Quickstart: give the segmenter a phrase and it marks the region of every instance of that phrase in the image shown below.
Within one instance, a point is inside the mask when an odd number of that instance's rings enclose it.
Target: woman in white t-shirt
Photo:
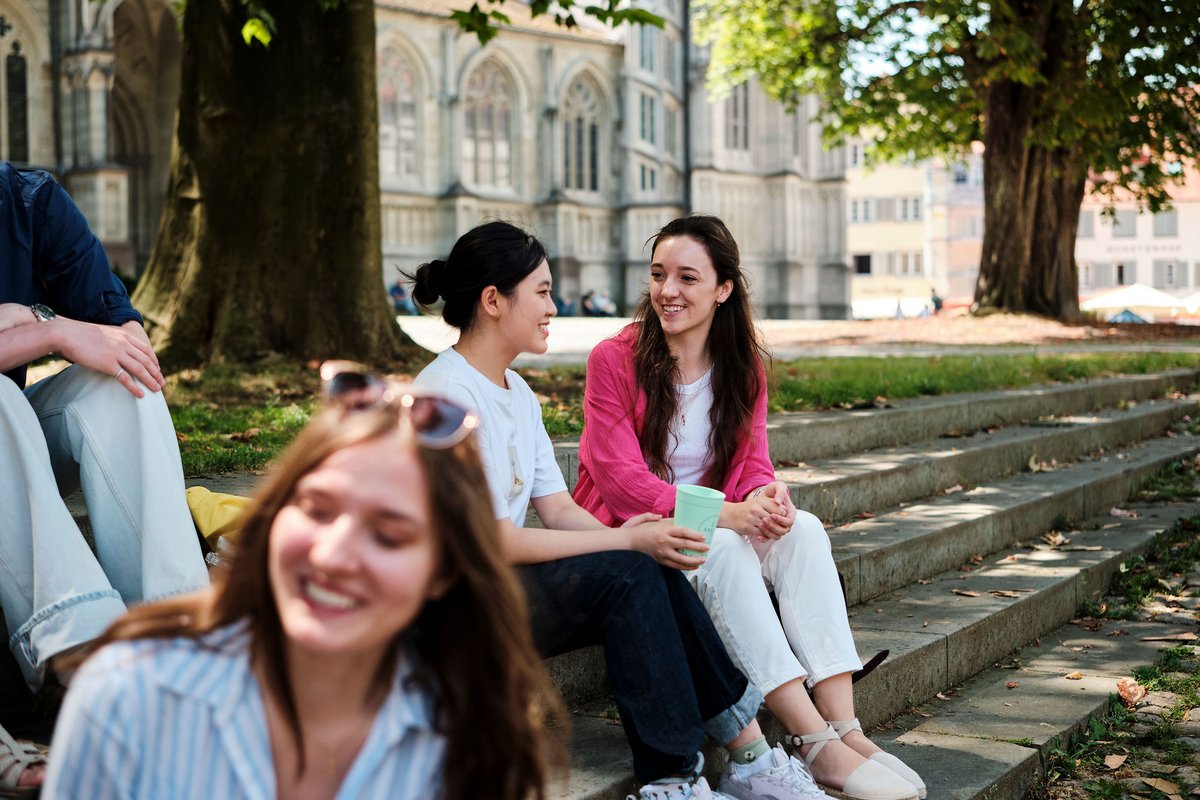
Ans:
[[[865,737],[854,712],[852,673],[860,667],[827,534],[815,516],[794,508],[785,483],[776,480],[767,444],[765,354],[755,331],[737,243],[719,218],[699,215],[673,220],[653,237],[649,287],[629,327],[595,347],[589,359],[576,500],[609,525],[645,508],[668,514],[673,510],[676,484],[703,484],[726,494],[707,563],[688,576],[709,610],[733,659],[766,696],[766,704],[788,729],[787,739],[827,790],[855,800],[899,800],[926,794],[919,775]],[[780,603],[778,616],[767,591],[772,587]]]
[[[541,242],[509,223],[491,221],[461,236],[447,259],[426,263],[413,275],[415,299],[425,307],[444,299],[443,318],[461,332],[457,343],[422,371],[415,384],[476,409],[480,418],[478,436],[507,558],[516,565],[528,595],[535,641],[546,656],[593,644],[603,644],[611,687],[633,755],[641,798],[724,797],[699,776],[704,760],[698,752],[706,732],[731,750],[725,780],[743,798],[821,798],[801,762],[767,746],[754,717],[762,698],[731,663],[708,616],[681,571],[697,568],[705,559],[679,554],[680,549],[706,550],[703,537],[649,514],[632,516],[620,529],[607,528],[573,501],[559,472],[535,395],[509,365],[522,352],[545,353],[550,321],[555,314],[549,265]],[[546,529],[525,527],[526,510],[531,502]]]

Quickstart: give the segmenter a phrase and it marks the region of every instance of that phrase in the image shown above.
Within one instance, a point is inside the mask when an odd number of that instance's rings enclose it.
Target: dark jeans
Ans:
[[[726,743],[752,719],[762,699],[731,661],[699,597],[679,571],[662,567],[644,554],[627,551],[608,551],[518,567],[528,595],[534,635],[539,650],[547,657],[588,645],[603,644],[610,683],[633,756],[635,777],[643,783],[687,771],[702,744],[706,730]]]

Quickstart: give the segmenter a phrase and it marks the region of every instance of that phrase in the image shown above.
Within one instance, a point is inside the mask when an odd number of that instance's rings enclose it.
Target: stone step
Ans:
[[[1044,417],[1083,414],[1128,403],[1163,397],[1174,391],[1186,391],[1197,384],[1198,370],[1181,369],[1152,374],[1119,377],[1001,391],[959,394],[895,401],[888,408],[789,413],[772,415],[767,422],[772,456],[777,460],[802,462],[933,439],[950,434],[967,434],[993,427],[1012,425]]]
[[[1062,385],[1036,386],[1004,391],[958,394],[896,401],[886,408],[780,413],[768,417],[768,433],[772,455],[778,461],[804,462],[934,439],[948,435],[966,435],[993,427],[1012,425],[1044,417],[1086,414],[1127,403],[1161,398],[1172,392],[1195,387],[1200,370],[1178,369],[1153,374],[1115,377]],[[578,478],[578,437],[555,439],[554,451],[569,488],[573,488]]]
[[[1179,502],[1154,505],[1130,505],[1142,515],[1137,519],[1100,516],[1087,521],[1087,528],[1071,532],[1068,547],[1009,548],[993,554],[971,572],[945,571],[851,611],[857,645],[864,658],[879,648],[890,648],[892,657],[856,686],[856,708],[864,725],[871,728],[969,679],[1018,647],[1037,640],[1064,625],[1083,603],[1100,593],[1122,561],[1147,548],[1155,536],[1181,518],[1200,512],[1200,504]],[[956,734],[950,731],[951,722],[936,723],[916,716],[893,734],[876,737],[882,746],[909,762],[926,778],[932,798],[1020,797],[1039,759],[1039,748],[1048,745],[1055,730],[1069,731],[1075,713],[1086,717],[1107,700],[1108,682],[1073,685],[1061,705],[1066,709],[1043,707],[1048,679],[1034,675],[1021,712],[1007,717],[1035,744],[1030,747],[976,738],[974,710],[962,706]],[[634,789],[621,728],[602,714],[582,713],[574,717],[575,737],[571,742],[572,762],[579,771],[557,785],[554,796],[563,800],[616,800]],[[987,688],[988,707],[994,710],[1013,698],[994,688],[997,673],[985,673],[977,680]],[[718,778],[724,756],[721,749],[710,744],[706,750],[710,783]],[[1071,656],[1059,647],[1037,667],[1043,671],[1059,669]],[[782,735],[779,723],[764,709],[759,718],[771,740]],[[986,770],[965,766],[978,760],[993,762]],[[1093,693],[1086,700],[1069,693],[1079,688]]]
[[[1180,458],[1190,458],[1200,451],[1200,437],[1184,435],[1147,440],[1097,459],[1065,466],[1052,472],[1022,473],[982,486],[880,514],[829,531],[835,560],[845,582],[848,605],[855,606],[881,596],[943,571],[955,569],[979,555],[995,553],[1018,541],[1033,542],[1049,529],[1064,526],[1104,512],[1128,499],[1147,478]],[[607,692],[601,648],[587,648],[547,660],[548,668],[568,703],[573,706],[601,697]],[[868,656],[888,645],[876,643],[862,651]]]
[[[954,486],[973,486],[1029,468],[1030,462],[1070,462],[1080,457],[1159,434],[1174,423],[1197,411],[1197,396],[1146,401],[1130,407],[1044,418],[1032,423],[985,430],[961,437],[946,437],[777,469],[777,477],[789,483],[794,504],[823,520],[845,520],[858,513],[880,509],[938,493]]]

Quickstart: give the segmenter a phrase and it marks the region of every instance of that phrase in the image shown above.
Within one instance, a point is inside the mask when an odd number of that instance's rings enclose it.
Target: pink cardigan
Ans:
[[[638,330],[636,322],[595,347],[588,359],[585,389],[585,428],[580,441],[578,481],[573,493],[574,499],[606,525],[616,525],[642,512],[654,512],[670,517],[675,506],[675,487],[656,477],[646,465],[638,438],[647,403],[646,395],[637,387],[633,369],[633,346]],[[753,490],[776,479],[766,437],[767,398],[765,390],[755,399],[751,433],[738,447],[722,488],[729,501],[741,501]],[[765,379],[765,372],[760,364],[760,373]]]

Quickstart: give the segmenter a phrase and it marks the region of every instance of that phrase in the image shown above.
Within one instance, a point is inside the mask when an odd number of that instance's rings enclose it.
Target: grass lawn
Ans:
[[[969,356],[818,358],[774,362],[770,405],[772,412],[867,407],[880,398],[891,400],[923,396],[1013,388],[1042,383],[1067,382],[1117,374],[1141,374],[1180,367],[1200,368],[1200,355],[1176,353],[1097,354],[1047,355],[973,355]],[[179,437],[185,473],[189,476],[262,469],[287,445],[312,414],[317,387],[316,364],[297,364],[280,359],[271,359],[250,367],[211,366],[200,370],[186,370],[169,377],[166,391]],[[583,429],[583,365],[520,370],[542,402],[544,422],[551,436],[576,435]],[[405,374],[414,374],[420,367],[408,367]]]

